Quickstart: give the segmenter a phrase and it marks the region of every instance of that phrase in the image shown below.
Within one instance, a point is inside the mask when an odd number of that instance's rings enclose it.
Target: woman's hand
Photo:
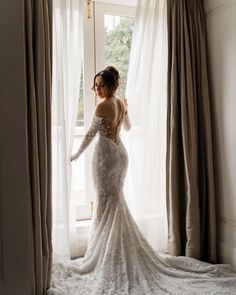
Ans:
[[[128,103],[127,98],[124,97],[123,100],[126,106],[127,107],[128,107]]]
[[[76,155],[72,155],[70,159],[71,162],[77,159]]]

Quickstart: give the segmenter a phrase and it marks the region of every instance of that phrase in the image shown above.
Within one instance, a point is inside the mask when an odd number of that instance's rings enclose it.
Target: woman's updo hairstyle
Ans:
[[[116,81],[117,85],[118,88],[119,84],[120,76],[118,71],[115,67],[111,66],[108,66],[104,69],[112,73]]]
[[[114,94],[119,85],[119,81],[120,77],[119,72],[112,66],[108,66],[102,71],[101,71],[95,75],[94,80],[93,86],[92,89],[95,90],[95,81],[98,76],[101,76],[104,82],[108,87],[111,91],[111,94]]]

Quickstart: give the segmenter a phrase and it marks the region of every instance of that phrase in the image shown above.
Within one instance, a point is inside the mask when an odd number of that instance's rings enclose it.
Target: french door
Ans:
[[[94,93],[91,89],[93,82],[94,74],[103,69],[109,65],[113,65],[119,70],[121,78],[120,88],[117,95],[121,97],[125,95],[125,88],[127,76],[134,18],[135,8],[130,6],[114,5],[98,2],[91,2],[89,8],[84,10],[83,47],[83,56],[81,80],[81,88],[79,100],[78,114],[77,119],[74,150],[78,148],[90,124],[97,102]],[[93,189],[91,161],[94,146],[94,142],[81,157],[79,161],[80,165],[74,165],[72,173],[72,194],[75,201],[77,220],[91,219],[93,204],[95,197],[95,193]]]

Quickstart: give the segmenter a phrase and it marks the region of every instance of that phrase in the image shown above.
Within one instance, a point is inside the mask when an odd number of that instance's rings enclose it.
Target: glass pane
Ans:
[[[124,97],[125,93],[125,89],[127,80],[127,76],[129,61],[130,52],[132,36],[134,17],[124,16],[104,15],[105,39],[105,65],[107,66],[111,65],[116,67],[120,74],[121,79],[119,88],[117,92],[117,97]]]
[[[84,126],[84,89],[83,91],[84,80],[83,65],[81,67],[80,85],[80,91],[78,101],[78,110],[77,115],[76,126]],[[83,64],[83,62],[81,63]]]

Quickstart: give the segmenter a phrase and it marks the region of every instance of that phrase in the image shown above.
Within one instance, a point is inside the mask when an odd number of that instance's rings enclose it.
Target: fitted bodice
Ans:
[[[100,133],[101,136],[104,136],[111,139],[115,142],[119,142],[120,138],[120,135],[121,125],[123,121],[123,117],[119,122],[118,120],[118,124],[115,124],[108,116],[104,115],[103,115],[101,120]]]
[[[95,111],[92,122],[89,129],[84,137],[84,138],[77,152],[70,158],[73,160],[79,157],[88,146],[90,143],[95,137],[98,131],[101,137],[102,136],[110,139],[114,142],[118,143],[120,140],[120,132],[122,124],[123,126],[126,131],[130,130],[131,126],[130,120],[129,119],[128,112],[124,109],[123,108],[122,112],[104,112],[101,116],[97,116]]]
[[[120,132],[123,121],[127,110],[122,100],[118,99],[112,99],[112,98],[104,102],[99,105],[97,113],[96,113],[101,119],[100,134],[113,140],[114,142],[118,142],[120,138]]]

